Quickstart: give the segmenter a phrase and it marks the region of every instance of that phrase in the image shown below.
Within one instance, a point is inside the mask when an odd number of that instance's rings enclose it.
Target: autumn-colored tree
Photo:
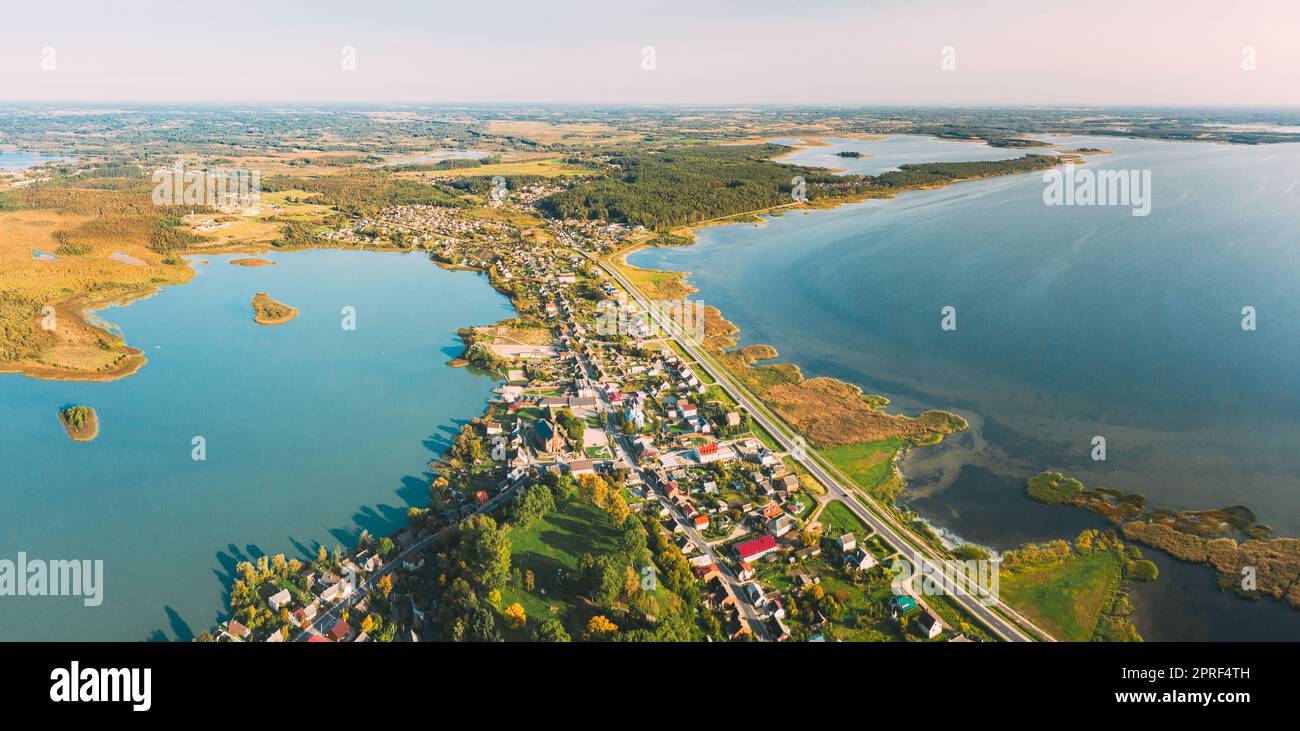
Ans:
[[[382,627],[382,618],[378,615],[374,613],[370,613],[362,621],[360,631],[368,635],[372,635]]]
[[[507,620],[510,628],[515,630],[522,629],[526,623],[526,618],[525,611],[521,604],[517,602],[506,607],[503,613]]]
[[[391,575],[386,574],[377,581],[377,588],[382,598],[387,599],[391,593],[393,586],[393,581]]]
[[[589,621],[587,627],[588,637],[597,639],[607,637],[618,631],[618,626],[603,615],[595,615]]]

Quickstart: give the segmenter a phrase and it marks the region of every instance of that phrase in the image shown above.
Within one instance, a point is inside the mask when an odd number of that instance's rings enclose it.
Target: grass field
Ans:
[[[1097,622],[1119,579],[1120,556],[1115,551],[1097,551],[1043,566],[1031,567],[1017,571],[1005,571],[1000,580],[1001,598],[1058,639],[1069,641],[1090,641]]]
[[[823,509],[818,519],[825,529],[825,535],[834,537],[847,533],[853,533],[857,539],[862,540],[871,532],[868,528],[842,501],[834,500],[827,503]]]
[[[580,638],[588,620],[595,612],[588,607],[582,599],[571,594],[568,582],[563,579],[574,571],[583,553],[599,555],[615,551],[620,534],[602,509],[588,503],[559,506],[544,518],[523,529],[516,527],[511,531],[512,563],[522,571],[532,570],[537,584],[532,593],[510,585],[503,592],[501,608],[518,601],[525,609],[529,624],[524,629],[506,636],[513,639],[531,637],[531,625],[544,618],[555,617],[561,620],[572,637]]]
[[[822,450],[823,455],[861,487],[869,491],[892,477],[891,461],[893,457],[906,443],[905,437],[891,437],[880,441],[846,445]]]

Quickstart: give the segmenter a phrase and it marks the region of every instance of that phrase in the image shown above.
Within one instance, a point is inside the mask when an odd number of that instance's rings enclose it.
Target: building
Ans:
[[[588,474],[595,475],[594,464],[592,460],[582,459],[584,460],[575,460],[568,465],[569,473],[575,478],[579,476]]]
[[[838,537],[836,541],[842,552],[848,552],[853,550],[856,546],[856,539],[853,533],[847,533]]]
[[[776,538],[768,534],[762,537],[743,542],[737,545],[736,550],[739,558],[742,562],[751,563],[777,550]]]
[[[926,637],[932,639],[938,636],[943,630],[943,626],[939,619],[927,610],[923,610],[917,618],[917,626]]]
[[[287,588],[282,590],[270,596],[267,600],[273,611],[278,611],[289,603],[292,598],[291,594]]]
[[[538,419],[534,426],[534,436],[538,447],[545,452],[556,452],[563,449],[564,441],[554,423],[547,419]]]
[[[891,609],[898,614],[905,613],[915,608],[917,605],[915,598],[907,595],[894,596],[890,601]]]
[[[695,451],[696,460],[701,464],[707,464],[716,461],[720,458],[720,449],[718,444],[714,442],[708,442],[698,446]]]
[[[853,570],[860,571],[868,569],[876,565],[876,558],[862,547],[858,547],[845,555],[845,560],[848,567]]]
[[[698,515],[693,518],[694,526],[697,530],[706,530],[709,528],[710,522],[708,515]]]
[[[767,526],[772,535],[779,538],[785,535],[798,526],[798,522],[793,516],[785,515],[782,515],[770,521]]]

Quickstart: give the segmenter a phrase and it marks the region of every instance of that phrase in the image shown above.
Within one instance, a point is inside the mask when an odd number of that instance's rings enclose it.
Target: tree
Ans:
[[[522,629],[526,623],[526,618],[525,611],[520,603],[516,602],[506,607],[503,613],[506,618],[511,629]]]
[[[386,558],[392,553],[395,548],[395,545],[391,538],[386,536],[379,541],[377,548],[378,553],[381,557]]]
[[[595,615],[588,621],[587,630],[588,639],[605,639],[617,632],[619,627],[603,615]]]
[[[534,633],[534,638],[540,642],[570,642],[571,639],[563,625],[558,619],[552,618],[547,618],[535,626]]]
[[[570,443],[579,447],[583,444],[583,438],[585,427],[583,421],[576,416],[573,412],[566,408],[558,410],[555,415],[556,422],[564,432]]]
[[[391,593],[393,585],[393,582],[391,574],[386,574],[377,581],[377,588],[382,598],[387,599]]]

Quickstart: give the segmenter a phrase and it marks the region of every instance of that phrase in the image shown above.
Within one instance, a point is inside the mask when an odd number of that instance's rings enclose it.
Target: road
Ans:
[[[622,459],[637,470],[648,495],[665,507],[676,522],[683,527],[686,534],[710,559],[719,569],[725,590],[745,617],[757,639],[767,642],[771,639],[765,625],[743,590],[739,579],[724,562],[719,560],[713,548],[703,536],[669,499],[657,490],[651,487],[645,471],[636,458],[626,435],[616,434],[614,441]],[[586,356],[579,351],[574,351],[579,363],[587,377],[594,379],[595,373]],[[598,392],[607,415],[613,408],[607,393],[602,390]],[[610,433],[608,418],[606,416],[604,427],[606,434]]]
[[[844,502],[856,516],[904,554],[910,551],[923,557],[938,561],[945,560],[937,551],[915,537],[903,538],[907,531],[894,523],[893,519],[869,497],[860,495],[847,487],[787,436],[784,425],[778,426],[751,397],[747,390],[737,384],[723,368],[714,365],[698,346],[679,334],[674,323],[666,321],[659,308],[652,308],[638,289],[620,273],[588,252],[577,250],[621,285],[643,310],[651,314],[662,332],[674,339],[680,347],[726,391],[797,461],[827,488],[830,495]],[[1001,639],[1009,641],[1033,641],[1033,637],[1020,628],[1027,627],[1041,637],[1049,640],[1051,636],[994,598],[991,606],[968,595],[954,594],[949,597],[969,614],[975,617]],[[1003,614],[1014,616],[1017,622],[1009,621]]]

